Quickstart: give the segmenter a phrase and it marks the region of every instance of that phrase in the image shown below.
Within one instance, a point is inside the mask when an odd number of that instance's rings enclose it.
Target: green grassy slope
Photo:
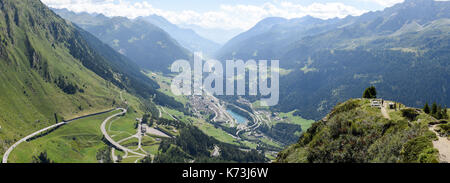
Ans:
[[[421,112],[417,113],[417,117],[411,121],[402,116],[400,111],[394,111],[390,112],[392,120],[389,120],[383,117],[380,109],[371,107],[369,100],[352,99],[336,106],[328,116],[326,120],[322,120],[315,122],[307,132],[301,136],[299,142],[291,146],[278,154],[277,161],[286,163],[303,162],[312,162],[316,163],[321,162],[387,162],[391,163],[402,162],[438,162],[438,154],[437,150],[433,148],[432,140],[436,138],[435,134],[428,130],[428,124],[433,120],[426,114]]]
[[[12,0],[2,0],[0,4],[0,128],[0,155],[14,142],[36,130],[55,123],[55,115],[58,121],[108,109],[123,104],[119,94],[122,89],[135,93],[146,88],[152,88],[152,84],[144,84],[140,85],[135,76],[131,75],[129,70],[119,70],[126,60],[117,60],[113,61],[107,60],[90,47],[76,28],[57,16],[38,0],[31,0],[18,1]],[[133,108],[137,109],[142,105],[136,97],[124,92]]]
[[[107,123],[107,131],[114,140],[119,141],[125,138],[133,135],[136,134],[136,128],[135,130],[136,124],[136,118],[140,118],[143,116],[138,116],[137,112],[132,111],[128,111],[126,115],[125,116],[121,116],[114,119]]]
[[[297,111],[292,111],[288,113],[286,113],[280,112],[279,117],[282,118],[282,121],[290,124],[294,124],[301,125],[302,131],[309,129],[314,121],[313,120],[309,120],[305,119],[300,116],[297,116],[293,114]]]
[[[61,127],[46,136],[33,140],[29,142],[25,142],[13,150],[9,158],[9,162],[18,163],[30,163],[33,156],[36,156],[40,153],[45,151],[52,160],[57,163],[97,163],[96,155],[98,150],[107,146],[102,140],[103,136],[99,127],[105,118],[119,112],[117,111],[112,112],[76,121]]]

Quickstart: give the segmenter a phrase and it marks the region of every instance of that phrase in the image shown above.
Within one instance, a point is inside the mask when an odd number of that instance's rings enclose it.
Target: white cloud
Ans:
[[[370,1],[378,4],[384,7],[390,7],[398,3],[401,3],[405,1],[403,0],[364,0],[366,1]]]
[[[360,15],[367,11],[340,3],[315,3],[305,6],[289,2],[277,1],[268,2],[260,5],[244,5],[246,4],[230,5],[222,4],[218,10],[203,12],[198,12],[190,10],[186,10],[178,12],[172,11],[168,11],[156,8],[147,2],[138,2],[132,3],[125,0],[41,0],[47,5],[54,8],[65,8],[77,12],[100,13],[110,16],[124,16],[130,18],[135,18],[141,16],[147,16],[152,14],[156,14],[164,17],[175,24],[192,24],[201,26],[207,28],[214,28],[231,29],[235,28],[246,29],[250,28],[263,18],[276,16],[278,17],[291,18],[302,17],[308,15],[319,18],[325,19],[337,17],[341,18],[350,15]],[[398,0],[384,0],[387,1],[400,1]],[[384,1],[382,0],[370,0],[373,1]]]

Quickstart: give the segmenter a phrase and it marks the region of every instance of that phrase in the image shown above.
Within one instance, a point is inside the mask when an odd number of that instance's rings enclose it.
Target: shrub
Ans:
[[[351,100],[335,107],[330,114],[329,118],[331,118],[336,115],[336,114],[341,113],[347,112],[354,109],[358,107],[360,107],[357,100]]]
[[[429,137],[423,136],[419,136],[421,137],[414,138],[405,143],[400,153],[402,158],[402,161],[406,163],[417,163],[421,161],[431,161],[432,155],[431,157],[430,150],[428,149],[433,148],[433,145]]]
[[[429,148],[423,151],[419,156],[418,162],[423,163],[439,163],[438,156],[438,150],[433,148]]]
[[[439,133],[444,136],[449,136],[450,134],[450,123],[446,123],[448,124],[441,124],[437,127],[439,127]]]
[[[402,109],[401,112],[402,112],[402,116],[406,118],[411,121],[414,121],[419,114],[413,109]]]
[[[432,131],[429,131],[425,132],[424,136],[430,139],[431,140],[438,140],[438,139],[437,135],[433,132]]]
[[[32,161],[34,163],[54,163],[53,161],[48,158],[47,153],[48,152],[42,152],[37,156],[33,156]]]

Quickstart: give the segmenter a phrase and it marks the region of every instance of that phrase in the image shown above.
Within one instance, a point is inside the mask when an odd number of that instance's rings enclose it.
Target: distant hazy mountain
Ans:
[[[196,25],[188,24],[190,25],[179,25],[180,27],[185,28],[191,29],[193,30],[201,36],[218,43],[223,45],[234,37],[243,32],[245,31],[241,29],[231,29],[211,28],[206,28]]]
[[[351,16],[341,19],[320,20],[310,17],[288,20],[277,18],[271,18],[264,20],[248,31],[237,36],[227,43],[218,53],[220,60],[235,58],[240,59],[279,59],[284,72],[280,84],[280,103],[276,108],[285,111],[299,109],[298,114],[308,118],[319,119],[325,115],[336,103],[345,101],[349,98],[361,97],[360,91],[367,86],[374,85],[379,89],[380,96],[399,101],[407,105],[417,107],[432,101],[450,105],[450,96],[448,92],[450,85],[450,2],[426,0],[406,0],[405,2],[386,9],[382,11],[370,12],[358,17]]]
[[[181,28],[162,17],[157,15],[150,15],[152,16],[142,17],[138,18],[138,20],[143,20],[155,25],[161,28],[167,32],[183,46],[192,52],[202,52],[208,55],[212,55],[219,49],[221,45],[217,43],[207,39],[199,35],[192,29]]]
[[[304,37],[319,34],[337,27],[338,26],[337,19],[327,20],[323,20],[307,16],[306,17],[293,19],[287,19],[276,17],[267,18],[261,21],[251,29],[235,37],[228,42],[217,52],[216,57],[222,60],[231,58],[248,59],[274,59],[278,58],[286,51],[286,47]]]
[[[73,22],[79,26],[97,37],[101,40],[109,45],[117,51],[131,59],[143,68],[157,71],[168,72],[169,70],[170,64],[179,59],[189,59],[189,51],[185,49],[167,33],[160,28],[152,24],[142,20],[131,20],[124,17],[116,17],[110,18],[100,14],[98,15],[83,13],[75,13],[65,9],[53,10],[62,17]]]

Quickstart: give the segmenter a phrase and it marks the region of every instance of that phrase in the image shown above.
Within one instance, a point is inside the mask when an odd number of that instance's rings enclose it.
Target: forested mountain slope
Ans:
[[[343,102],[349,98],[361,97],[359,91],[370,84],[379,87],[380,97],[396,100],[411,106],[421,106],[427,101],[434,101],[445,104],[450,105],[449,87],[450,69],[450,2],[427,0],[408,0],[382,11],[370,12],[357,17],[350,16],[343,19],[335,19],[323,20],[307,17],[289,20],[273,18],[263,21],[249,31],[238,36],[232,40],[219,52],[218,56],[221,60],[232,59],[275,59],[280,60],[280,65],[283,69],[280,85],[280,104],[274,108],[285,112],[297,109],[300,116],[312,119],[321,119],[337,102]]]
[[[170,64],[179,59],[183,59],[187,60],[191,57],[189,51],[184,48],[166,32],[160,28],[146,21],[140,19],[136,20],[131,20],[124,17],[114,17],[110,18],[100,14],[97,15],[84,13],[76,13],[69,11],[66,9],[54,9],[54,11],[62,17],[73,22],[85,30],[94,35],[102,41],[132,60],[142,68],[166,73],[169,72]]]
[[[198,34],[194,30],[187,28],[183,28],[170,22],[163,17],[156,15],[152,15],[144,17],[139,17],[138,19],[148,22],[159,27],[165,31],[185,48],[192,52],[202,52],[206,55],[211,56],[219,49],[221,45],[215,42],[203,37]]]

